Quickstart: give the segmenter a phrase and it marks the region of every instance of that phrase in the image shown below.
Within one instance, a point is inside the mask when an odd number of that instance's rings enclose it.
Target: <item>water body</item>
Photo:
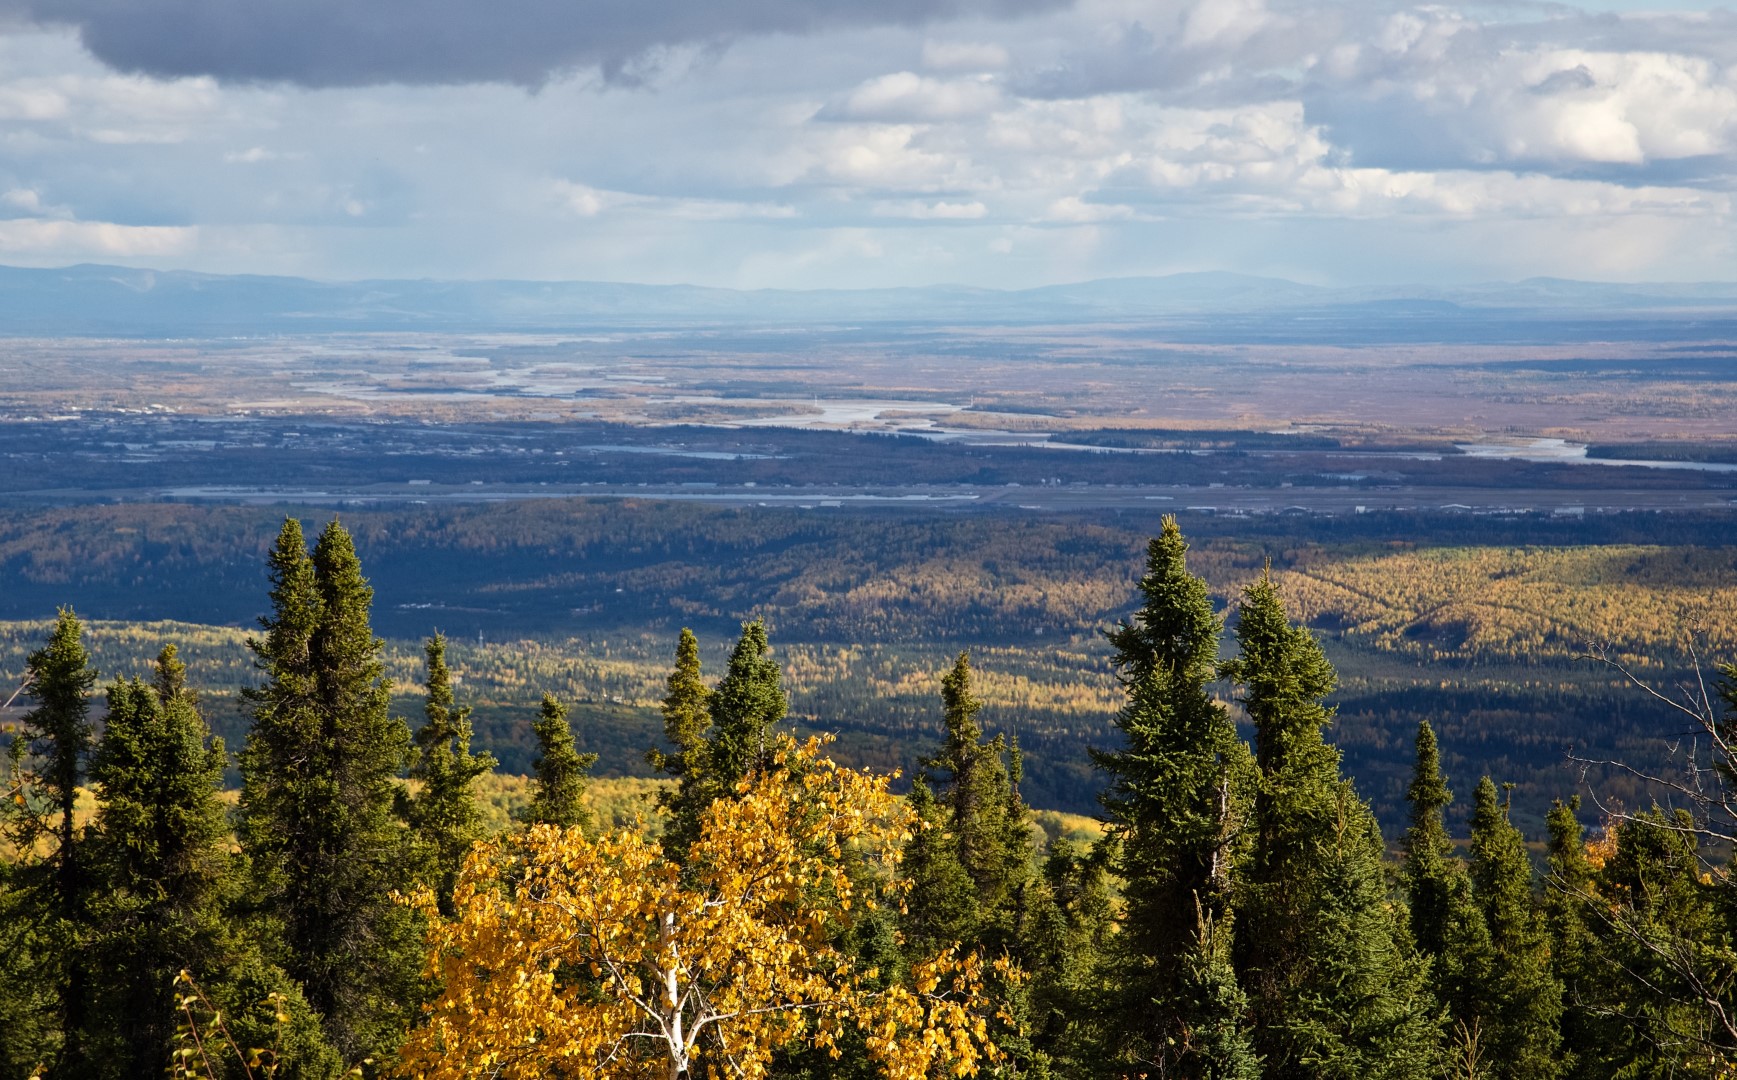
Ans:
[[[1554,438],[1537,438],[1528,440],[1456,444],[1467,456],[1483,458],[1524,461],[1551,464],[1579,464],[1685,470],[1718,473],[1737,473],[1737,464],[1727,463],[1605,458],[1588,457],[1588,446]]]
[[[620,453],[678,457],[707,460],[723,460],[727,461],[784,459],[789,455],[775,455],[743,452],[707,451],[692,450],[674,447],[645,445],[609,444],[598,444],[573,447],[572,452]]]

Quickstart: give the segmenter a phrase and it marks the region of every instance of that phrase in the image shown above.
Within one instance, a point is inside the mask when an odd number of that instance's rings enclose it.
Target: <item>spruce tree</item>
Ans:
[[[1441,899],[1439,952],[1426,955],[1431,963],[1431,983],[1438,1004],[1445,1066],[1450,1077],[1482,1077],[1495,1075],[1495,1044],[1499,1041],[1491,1017],[1488,989],[1496,975],[1496,958],[1485,917],[1475,897],[1471,878],[1463,862],[1457,859],[1448,864]]]
[[[1559,1075],[1558,1047],[1562,989],[1551,973],[1549,940],[1533,888],[1531,863],[1520,832],[1511,824],[1493,782],[1486,775],[1476,789],[1471,827],[1470,871],[1474,893],[1488,929],[1492,953],[1491,979],[1483,989],[1485,1042],[1491,1053],[1491,1074],[1504,1080],[1550,1080]]]
[[[1244,791],[1251,779],[1248,755],[1226,710],[1210,693],[1217,677],[1222,618],[1213,611],[1205,581],[1186,570],[1186,544],[1174,517],[1165,517],[1160,535],[1150,541],[1140,611],[1107,634],[1129,701],[1116,718],[1126,745],[1116,752],[1094,752],[1095,761],[1112,776],[1104,800],[1116,846],[1127,910],[1107,984],[1114,988],[1105,1025],[1111,1058],[1119,1067],[1169,1076],[1229,1078],[1257,1075],[1257,1060],[1241,1022],[1246,1004],[1228,960],[1232,935],[1231,883]]]
[[[1413,778],[1407,792],[1411,822],[1402,844],[1402,878],[1408,895],[1411,936],[1417,949],[1430,962],[1431,984],[1440,1005],[1447,1064],[1452,1075],[1481,1076],[1489,1069],[1489,1036],[1485,1029],[1484,989],[1491,976],[1493,958],[1485,919],[1476,902],[1465,864],[1453,855],[1453,844],[1445,831],[1444,812],[1453,797],[1440,770],[1438,745],[1432,728],[1425,720],[1418,727]]]
[[[91,954],[105,974],[93,993],[88,1036],[94,1074],[121,1078],[166,1072],[177,1024],[171,981],[184,968],[207,980],[226,963],[227,935],[220,906],[230,861],[227,813],[218,799],[226,757],[221,740],[212,738],[185,683],[184,668],[171,644],[161,650],[153,687],[135,679],[110,685],[104,733],[90,771],[100,799],[92,830],[91,865],[102,894],[93,901]]]
[[[79,780],[91,748],[93,730],[89,718],[89,695],[98,677],[82,641],[82,624],[70,607],[61,609],[47,643],[28,657],[27,669],[36,706],[22,718],[23,738],[35,743],[43,764],[37,779],[52,812],[53,874],[63,918],[75,919],[84,884],[75,814]]]
[[[1407,792],[1410,822],[1403,841],[1403,876],[1409,903],[1410,929],[1415,944],[1425,955],[1436,956],[1442,953],[1446,934],[1454,846],[1446,831],[1444,813],[1453,796],[1440,770],[1439,750],[1433,729],[1427,720],[1420,722],[1416,739],[1413,777]]]
[[[0,970],[10,984],[0,994],[0,1001],[8,1010],[0,1061],[25,1070],[39,1062],[51,1062],[50,1075],[76,1077],[86,1072],[88,1062],[80,1040],[87,1028],[90,964],[85,937],[89,887],[86,846],[75,817],[79,780],[92,746],[88,696],[97,679],[82,641],[82,624],[71,609],[62,608],[45,644],[27,657],[27,684],[36,705],[24,715],[10,747],[13,782],[4,810],[7,842],[21,854],[17,864],[5,867],[5,894],[0,897],[0,944],[6,947]]]
[[[43,764],[37,780],[51,810],[52,850],[48,858],[46,887],[54,899],[46,907],[54,919],[59,968],[61,1048],[55,1076],[78,1076],[90,1067],[82,1040],[87,1030],[87,1011],[92,972],[84,938],[88,881],[85,847],[75,817],[79,780],[91,750],[93,729],[89,719],[89,695],[98,677],[82,641],[82,624],[71,608],[61,608],[47,644],[29,656],[26,665],[36,706],[22,718],[23,737],[34,742]]]
[[[470,709],[456,707],[446,657],[446,638],[437,633],[425,643],[427,697],[425,704],[425,721],[414,735],[414,756],[409,779],[420,782],[420,790],[406,800],[405,817],[423,857],[426,882],[434,889],[442,912],[450,916],[452,889],[465,856],[483,832],[475,791],[476,780],[495,766],[493,755],[472,752]]]
[[[1403,915],[1388,903],[1381,838],[1373,815],[1340,774],[1340,755],[1321,735],[1333,714],[1321,701],[1334,688],[1336,676],[1311,633],[1290,624],[1269,574],[1245,590],[1236,630],[1239,654],[1231,669],[1243,688],[1243,703],[1255,727],[1260,786],[1252,814],[1252,847],[1240,892],[1234,952],[1237,972],[1250,999],[1255,1041],[1267,1077],[1421,1078],[1432,1073],[1438,1060],[1432,1008],[1423,984],[1424,963],[1409,950]]]
[[[1079,854],[1065,838],[1057,838],[1046,855],[1042,875],[1052,902],[1034,929],[1035,946],[1031,962],[1031,1001],[1028,1014],[1032,1042],[1049,1053],[1054,1075],[1085,1078],[1103,1075],[1107,1070],[1105,1021],[1113,1018],[1103,1004],[1115,996],[1112,980],[1120,974],[1108,963],[1117,933],[1118,903],[1110,869],[1114,863],[1114,838],[1108,837]]]
[[[761,620],[745,623],[724,675],[710,697],[711,728],[704,749],[704,763],[709,781],[731,791],[737,783],[764,768],[768,761],[769,735],[784,717],[788,707],[777,664],[772,658],[766,627]]]
[[[958,858],[958,846],[949,832],[949,815],[945,807],[936,801],[926,778],[918,776],[907,804],[916,821],[911,840],[907,843],[899,872],[912,883],[905,900],[906,911],[902,921],[903,933],[913,955],[921,957],[932,956],[946,948],[971,942],[978,928],[980,915],[974,884]]]
[[[350,1061],[387,1053],[414,1011],[420,958],[413,917],[391,895],[411,884],[414,865],[405,831],[394,814],[397,776],[408,755],[408,726],[388,712],[390,687],[368,618],[372,597],[349,535],[336,520],[326,526],[310,559],[297,520],[287,520],[270,557],[272,613],[261,621],[266,636],[249,642],[267,682],[246,692],[254,721],[242,756],[241,839],[255,872],[255,902],[280,944],[276,959],[297,980],[341,1053]]]
[[[693,795],[689,773],[699,765],[699,759],[711,721],[709,710],[711,691],[702,680],[698,642],[691,630],[684,627],[679,636],[674,665],[666,681],[666,695],[662,702],[665,741],[673,749],[651,748],[646,753],[646,760],[656,770],[678,781],[677,786],[658,791],[657,806],[670,815],[671,827],[665,831],[665,844],[673,851],[682,851],[696,837],[682,809],[684,794]]]
[[[1584,832],[1578,817],[1580,798],[1575,796],[1566,801],[1555,799],[1546,819],[1548,835],[1547,859],[1548,871],[1541,903],[1550,942],[1551,972],[1562,987],[1562,1075],[1573,1080],[1589,1080],[1599,1074],[1596,1068],[1597,1054],[1589,1051],[1601,1043],[1606,1020],[1594,1006],[1597,982],[1596,941],[1587,921],[1588,905],[1598,903],[1594,890],[1594,868],[1586,850]]]
[[[691,750],[684,750],[680,783],[669,805],[671,816],[664,834],[665,846],[678,860],[698,836],[700,821],[705,809],[718,799],[732,796],[738,783],[766,765],[772,729],[784,718],[788,706],[777,664],[772,658],[765,624],[758,620],[743,624],[741,636],[732,651],[725,674],[706,700],[711,723]]]
[[[1029,811],[1019,796],[1016,778],[1018,764],[1017,748],[1010,752],[1005,736],[986,739],[976,717],[983,703],[974,694],[968,653],[962,651],[942,681],[944,737],[940,752],[925,764],[940,789],[940,800],[955,860],[970,882],[974,910],[970,916],[969,942],[994,954],[1015,947],[1015,924],[1025,888],[1034,875],[1036,850],[1029,822]]]
[[[657,770],[678,779],[685,774],[689,757],[699,748],[710,725],[709,702],[711,693],[702,680],[698,643],[691,630],[684,627],[680,634],[673,668],[666,682],[667,692],[662,704],[665,739],[674,750],[670,754],[655,748],[647,752],[647,760]]]
[[[942,680],[944,734],[940,751],[927,761],[914,787],[911,807],[927,825],[907,845],[906,868],[914,884],[906,899],[905,932],[917,955],[932,955],[937,948],[955,943],[986,956],[1007,955],[1030,973],[1041,963],[1043,927],[1054,919],[1054,901],[1048,885],[1037,873],[1037,848],[1029,810],[1018,792],[1023,762],[1017,746],[1001,734],[987,740],[976,718],[983,705],[974,692],[969,655],[962,651]],[[996,1037],[1021,1073],[1041,1072],[1046,1066],[1046,1048],[1033,1042],[1028,1016],[1032,987],[1007,988],[1008,1025]],[[939,800],[930,795],[931,781],[939,788]]]
[[[533,762],[533,795],[521,818],[528,824],[544,824],[590,831],[592,826],[591,814],[584,800],[588,772],[598,758],[596,754],[581,754],[577,751],[566,706],[547,692],[543,697],[538,718],[533,725],[539,753]]]

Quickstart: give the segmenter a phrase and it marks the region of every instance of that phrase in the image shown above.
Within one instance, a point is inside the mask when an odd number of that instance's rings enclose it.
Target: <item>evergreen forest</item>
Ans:
[[[1600,1080],[1737,1076],[1737,890],[1727,861],[1737,829],[1736,671],[1723,638],[1687,698],[1648,680],[1662,637],[1631,636],[1600,655],[1615,680],[1675,718],[1676,768],[1642,759],[1582,761],[1584,784],[1569,769],[1538,833],[1514,815],[1512,777],[1444,775],[1462,728],[1416,726],[1403,793],[1404,829],[1386,831],[1334,742],[1338,673],[1306,619],[1343,611],[1355,632],[1440,664],[1485,627],[1476,606],[1434,610],[1433,637],[1394,614],[1431,601],[1430,584],[1489,570],[1470,556],[1390,553],[1322,569],[1301,556],[1276,570],[1219,547],[1194,553],[1173,517],[1149,541],[1135,609],[1121,613],[1095,653],[1114,726],[1090,751],[1101,833],[1062,835],[1036,825],[1019,737],[984,704],[995,651],[960,649],[908,737],[918,743],[915,776],[835,762],[824,716],[795,730],[785,661],[765,620],[746,621],[724,655],[684,628],[659,673],[660,731],[646,732],[645,769],[661,779],[644,815],[599,814],[570,684],[550,685],[515,716],[528,774],[509,820],[487,802],[500,763],[480,745],[457,650],[435,633],[415,657],[393,656],[375,630],[375,594],[350,531],[334,519],[312,538],[290,517],[251,570],[268,610],[246,642],[252,666],[237,698],[240,742],[226,746],[168,623],[144,677],[100,673],[79,615],[65,607],[26,656],[0,778],[0,1078],[563,1078],[1054,1078]],[[1560,557],[1519,551],[1493,604],[1543,603]],[[1526,652],[1546,638],[1523,625],[1479,646]],[[1640,548],[1604,554],[1636,572],[1662,556]],[[1227,607],[1207,575],[1241,575]],[[1408,569],[1404,587],[1375,587],[1396,559]]]

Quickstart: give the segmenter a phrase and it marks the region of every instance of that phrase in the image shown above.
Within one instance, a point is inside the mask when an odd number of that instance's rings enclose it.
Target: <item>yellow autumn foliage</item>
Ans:
[[[887,790],[888,778],[845,769],[822,757],[819,741],[783,744],[771,768],[710,808],[684,870],[655,841],[626,828],[597,838],[544,825],[473,848],[454,892],[455,918],[441,919],[430,895],[417,901],[429,920],[427,975],[443,988],[406,1045],[400,1073],[418,1080],[530,1080],[554,1075],[587,1078],[761,1077],[779,1047],[802,1043],[834,1052],[848,1026],[862,1031],[868,1052],[891,1080],[970,1075],[1002,1056],[989,1038],[984,963],[976,956],[946,954],[914,966],[907,984],[875,990],[876,971],[861,968],[832,944],[836,928],[901,891],[893,870],[913,820]],[[1003,979],[1018,976],[1000,964]]]

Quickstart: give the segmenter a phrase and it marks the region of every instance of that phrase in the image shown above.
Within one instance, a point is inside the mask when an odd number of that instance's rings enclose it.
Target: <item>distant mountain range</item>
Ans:
[[[752,290],[589,282],[386,280],[344,282],[80,265],[59,269],[0,268],[0,336],[186,336],[345,331],[567,331],[603,325],[694,324],[1003,323],[1248,320],[1326,318],[1341,326],[1409,320],[1444,326],[1536,319],[1599,320],[1617,318],[1664,320],[1737,318],[1737,283],[1665,284],[1608,284],[1544,278],[1456,287],[1318,287],[1280,279],[1214,272],[1100,280],[1022,290],[943,286],[855,290]]]

